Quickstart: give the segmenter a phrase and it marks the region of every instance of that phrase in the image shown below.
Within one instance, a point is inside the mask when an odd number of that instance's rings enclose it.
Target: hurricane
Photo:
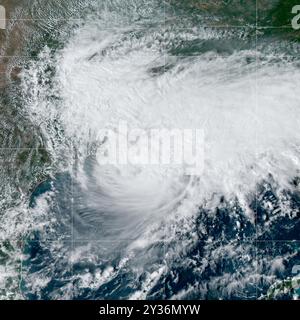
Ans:
[[[0,227],[0,298],[47,299],[261,299],[283,298],[297,299],[299,295],[298,276],[292,272],[294,266],[300,263],[299,246],[299,176],[300,148],[299,43],[294,33],[268,26],[282,1],[269,1],[269,7],[257,7],[256,1],[246,1],[242,8],[237,1],[214,1],[205,5],[202,1],[148,0],[54,1],[30,1],[28,6],[19,1],[10,14],[19,24],[10,23],[2,50],[5,56],[5,81],[1,88],[0,115],[1,166]],[[203,134],[203,168],[198,174],[188,174],[179,166],[118,163],[101,163],[116,141],[105,132],[116,132],[121,122],[136,132],[129,145],[136,153],[149,147],[145,138],[153,130],[201,130]],[[19,32],[21,40],[13,40],[14,32]]]

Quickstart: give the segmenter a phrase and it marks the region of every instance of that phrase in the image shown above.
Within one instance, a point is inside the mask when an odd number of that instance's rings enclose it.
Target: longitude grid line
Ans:
[[[75,164],[75,154],[74,149],[72,144],[72,155],[71,162],[72,160],[71,177],[71,255],[74,254],[75,247],[74,242],[74,184]],[[74,264],[72,258],[71,261],[71,265],[72,291],[72,295],[73,300],[75,296],[74,282],[73,280],[74,278]]]
[[[71,239],[72,243],[71,248],[71,255],[74,254],[75,250],[74,231],[74,220],[75,222],[74,215],[74,203],[75,199],[74,188],[74,179],[76,175],[76,152],[72,142],[72,160],[71,181],[71,230]],[[74,276],[75,272],[74,271],[74,266],[73,259],[71,259],[71,267],[72,295],[73,301],[75,298],[75,293]],[[80,8],[79,9],[79,17],[78,22],[79,20],[79,26],[81,27],[82,16],[82,12]],[[86,117],[86,103],[85,105],[85,119]]]
[[[163,263],[165,263],[166,267],[165,272],[167,275],[168,267],[168,262],[166,258],[166,248],[167,230],[167,223],[165,223],[164,228],[164,232],[163,251],[164,259]],[[166,2],[165,0],[163,1],[164,5],[164,9],[163,7],[164,13],[164,29],[166,29]],[[167,277],[165,275],[164,282],[164,299],[166,299],[167,290],[166,289],[167,284],[166,281]],[[166,48],[164,48],[164,76],[165,76],[166,70]],[[165,93],[166,87],[166,83],[165,86],[163,88],[163,98],[165,101],[166,97],[166,91]],[[166,78],[167,77],[165,77],[165,81],[167,81]]]
[[[258,35],[257,37],[258,29],[258,0],[256,0],[255,3],[255,13],[256,17],[255,22],[255,114],[257,114],[258,106],[258,85],[257,81],[258,63],[258,50],[257,52],[258,44]],[[258,193],[257,187],[258,189],[258,179],[256,175],[255,190],[255,213],[254,217],[255,229],[255,246],[256,268],[256,275],[255,279],[256,289],[256,301],[258,298],[258,282],[259,278],[258,273],[258,257],[257,228],[257,211],[258,205],[257,201]],[[254,136],[256,149],[255,152],[255,160],[257,161],[257,142],[258,144],[257,130],[255,130],[255,138]],[[256,124],[257,126],[257,121]],[[257,167],[257,162],[256,164]]]
[[[73,229],[74,223],[74,182],[73,180],[75,172],[75,154],[73,145],[73,141],[71,144],[72,151],[71,149],[71,183],[70,187],[71,187],[70,199],[71,203],[70,202],[71,208],[71,250],[70,255],[74,254],[74,233]],[[74,265],[72,259],[70,259],[71,266],[70,271],[71,269],[71,277],[72,285],[71,283],[72,293],[72,298],[74,301],[75,294],[73,278],[74,278]],[[71,113],[70,112],[69,117],[71,117]],[[77,18],[76,21],[78,20]]]
[[[21,288],[23,280],[23,254],[21,254],[20,263],[20,279],[18,289],[19,287],[19,293],[21,297],[23,297],[22,292],[22,288]],[[23,237],[22,240],[21,252],[25,251],[24,250],[23,246],[24,244]]]

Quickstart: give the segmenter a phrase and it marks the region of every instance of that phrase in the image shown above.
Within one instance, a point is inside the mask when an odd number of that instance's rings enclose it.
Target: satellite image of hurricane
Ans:
[[[300,0],[1,0],[0,5],[0,300],[299,300],[300,293]]]

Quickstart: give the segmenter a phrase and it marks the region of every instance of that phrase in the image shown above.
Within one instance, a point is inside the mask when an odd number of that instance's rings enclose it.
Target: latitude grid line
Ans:
[[[253,242],[262,243],[270,243],[268,242],[277,243],[299,243],[300,245],[300,240],[267,240],[243,239],[239,239],[238,242],[247,243],[255,243]],[[122,238],[118,240],[108,240],[98,239],[100,240],[94,239],[82,239],[74,240],[75,243],[88,242],[92,241],[95,242],[100,242],[107,243],[114,242],[116,243],[128,240],[128,241],[132,241],[136,239],[132,238],[128,238],[122,239]],[[55,240],[49,239],[39,239],[41,240],[30,239],[30,242],[34,242],[38,243],[42,241],[44,242],[55,243],[64,242],[69,243],[67,242],[72,243],[72,238],[67,238],[63,239],[59,239]],[[158,240],[160,241],[156,241],[156,243],[170,243],[175,241],[173,240]],[[223,241],[229,244],[235,240],[229,241],[223,238],[222,242]],[[16,238],[14,239],[9,239],[14,242],[18,242],[20,240]],[[198,240],[201,242],[206,242],[206,240]],[[0,241],[4,241],[8,239],[0,239]]]
[[[288,25],[275,26],[269,25],[259,25],[257,20],[257,25],[245,24],[218,24],[217,22],[213,24],[203,24],[198,28],[228,28],[255,29],[289,29],[293,30],[292,26]],[[10,18],[6,19],[0,19],[0,21],[9,21],[13,22],[20,21],[56,21],[69,22],[76,21],[81,22],[83,18],[28,18]],[[172,21],[172,20],[176,21],[176,19],[180,16],[173,17],[167,20],[165,14],[164,25],[166,28],[166,22]],[[182,27],[176,28],[177,30],[186,29],[192,29],[193,27]],[[181,15],[180,17],[183,18],[189,18],[189,16],[185,16]],[[114,29],[114,27],[107,27],[104,29]],[[135,29],[143,29],[142,27],[138,27]],[[164,3],[164,9],[166,6],[165,1]]]

